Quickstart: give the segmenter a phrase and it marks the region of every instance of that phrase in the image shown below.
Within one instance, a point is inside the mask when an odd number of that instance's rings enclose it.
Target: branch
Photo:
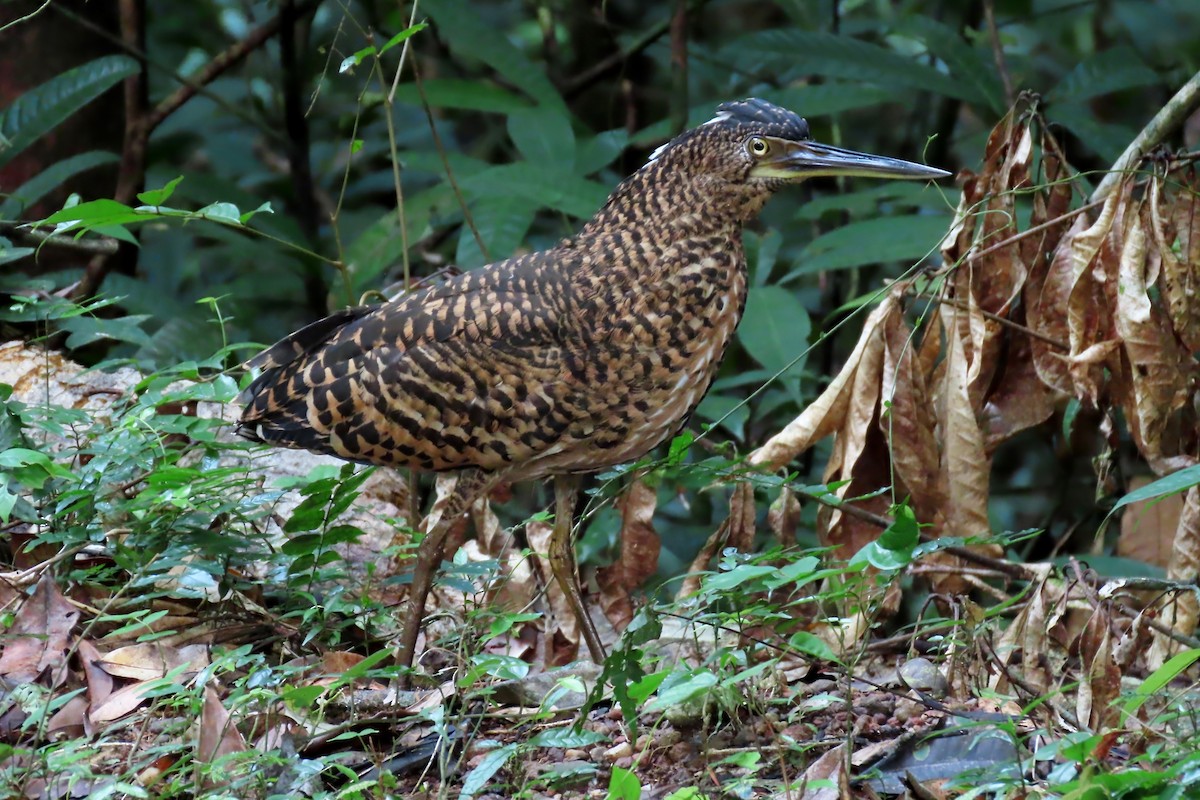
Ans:
[[[1146,153],[1158,145],[1176,130],[1200,105],[1200,72],[1197,72],[1167,103],[1143,129],[1117,160],[1090,198],[1096,202],[1101,202],[1114,190],[1124,174],[1136,168]]]

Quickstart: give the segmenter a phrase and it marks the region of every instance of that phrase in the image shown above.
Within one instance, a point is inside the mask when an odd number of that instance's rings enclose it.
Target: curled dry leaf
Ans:
[[[623,630],[633,618],[634,610],[629,592],[641,587],[657,571],[661,542],[652,522],[657,503],[657,491],[643,480],[634,480],[615,502],[621,516],[620,554],[613,564],[598,571],[597,578],[600,589],[599,601],[605,615],[617,630]]]
[[[1115,703],[1119,696],[1121,675],[1114,658],[1112,643],[1111,618],[1106,602],[1096,606],[1079,637],[1078,646],[1081,665],[1084,671],[1076,700],[1076,719],[1093,731],[1104,731],[1115,727],[1119,722],[1119,710]]]
[[[969,396],[968,385],[969,373],[964,344],[958,334],[961,328],[952,323],[952,314],[943,313],[942,319],[947,321],[944,331],[948,341],[944,362],[946,366],[943,379],[937,391],[937,413],[943,435],[939,482],[945,497],[946,534],[954,536],[979,536],[990,532],[987,509],[990,461],[985,452],[982,432]]]
[[[871,373],[871,365],[875,366],[874,381],[878,381],[878,367],[882,346],[882,324],[890,315],[899,313],[899,289],[888,294],[867,318],[857,345],[838,374],[824,391],[795,420],[749,455],[748,464],[772,470],[780,468],[804,452],[815,443],[841,427],[850,405],[851,392],[860,369],[867,362],[866,372]]]
[[[1123,241],[1117,271],[1119,289],[1116,293],[1114,320],[1127,362],[1127,380],[1119,383],[1125,390],[1120,397],[1125,415],[1140,451],[1158,472],[1164,472],[1163,457],[1178,456],[1182,441],[1177,424],[1173,435],[1164,440],[1168,426],[1189,401],[1189,389],[1193,379],[1192,358],[1178,344],[1166,315],[1152,302],[1150,294],[1162,260],[1160,248],[1152,247],[1150,204],[1128,208],[1124,218]]]
[[[1193,583],[1200,575],[1200,487],[1192,486],[1185,494],[1184,506],[1174,538],[1170,562],[1167,569],[1167,578],[1182,583]],[[1194,592],[1180,592],[1167,597],[1161,602],[1160,621],[1175,631],[1191,636],[1196,630],[1200,605]],[[1156,632],[1147,665],[1150,670],[1156,669],[1183,647],[1180,643]]]
[[[800,502],[793,491],[789,487],[784,486],[778,497],[769,507],[767,517],[767,525],[781,546],[786,547],[794,546],[796,542],[796,534],[802,508]]]
[[[30,683],[46,673],[50,686],[58,686],[65,680],[71,631],[79,618],[80,613],[61,593],[47,570],[38,583],[32,595],[25,599],[17,611],[11,628],[6,632],[0,657],[0,676],[15,684]]]
[[[1171,174],[1168,179],[1156,178],[1151,185],[1150,205],[1155,243],[1162,257],[1161,289],[1173,329],[1190,353],[1200,351],[1200,274],[1195,267],[1200,261],[1200,183],[1194,163]]]
[[[1120,191],[1115,192],[1108,198],[1098,219],[1089,226],[1085,217],[1080,217],[1064,237],[1056,250],[1050,277],[1071,281],[1067,287],[1051,283],[1049,279],[1043,288],[1043,304],[1047,302],[1046,293],[1052,289],[1059,293],[1054,299],[1066,302],[1052,304],[1048,307],[1066,313],[1071,360],[1069,367],[1074,395],[1085,400],[1093,407],[1099,407],[1104,379],[1104,369],[1101,365],[1073,360],[1077,356],[1093,346],[1114,338],[1108,294],[1112,287],[1115,269],[1109,269],[1115,255],[1110,233],[1123,213],[1133,187],[1127,180]]]

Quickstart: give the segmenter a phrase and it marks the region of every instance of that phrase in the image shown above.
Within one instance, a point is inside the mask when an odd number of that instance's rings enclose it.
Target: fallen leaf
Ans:
[[[44,674],[48,675],[49,685],[55,687],[64,682],[67,671],[67,654],[70,643],[70,634],[80,615],[79,611],[66,600],[47,570],[39,581],[32,595],[25,599],[16,613],[14,621],[4,638],[3,650],[0,654],[0,676],[15,684],[34,682]]]
[[[639,588],[657,572],[661,541],[654,527],[653,518],[657,503],[657,491],[643,480],[634,480],[616,500],[616,506],[621,515],[620,554],[613,564],[597,571],[597,580],[600,590],[599,603],[605,615],[618,631],[623,630],[633,618],[634,610],[629,592]]]

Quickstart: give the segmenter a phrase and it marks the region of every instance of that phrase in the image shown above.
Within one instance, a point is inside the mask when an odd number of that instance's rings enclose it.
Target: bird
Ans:
[[[643,166],[620,183],[597,213],[577,233],[549,249],[509,258],[400,296],[382,305],[346,308],[298,330],[245,363],[254,376],[245,391],[238,433],[250,440],[337,456],[348,461],[437,473],[447,481],[424,519],[396,655],[399,664],[411,668],[427,599],[450,526],[499,482],[554,480],[555,513],[548,554],[552,573],[579,622],[590,657],[601,664],[606,653],[582,602],[571,535],[581,476],[635,460],[677,435],[708,390],[741,318],[748,293],[742,231],[779,189],[819,175],[931,180],[951,173],[917,163],[834,147],[813,141],[807,121],[794,112],[756,97],[720,104],[712,118],[658,147]]]

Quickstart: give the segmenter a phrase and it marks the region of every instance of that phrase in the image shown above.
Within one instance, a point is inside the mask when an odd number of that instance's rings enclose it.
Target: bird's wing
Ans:
[[[352,309],[319,321],[284,339],[250,363],[265,370],[246,390],[247,402],[238,430],[248,438],[336,455],[354,461],[441,470],[474,466],[489,470],[505,469],[552,450],[572,426],[588,425],[589,417],[562,333],[558,285],[525,259],[471,273],[374,309]]]

